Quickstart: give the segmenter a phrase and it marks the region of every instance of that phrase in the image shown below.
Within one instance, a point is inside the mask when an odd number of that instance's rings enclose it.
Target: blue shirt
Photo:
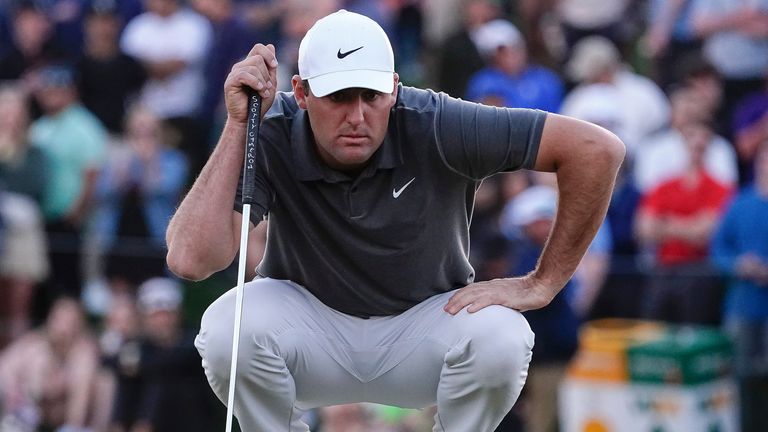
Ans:
[[[523,313],[533,331],[536,335],[536,344],[533,351],[533,361],[537,364],[557,363],[569,360],[576,350],[578,343],[578,330],[581,323],[571,306],[570,299],[576,289],[574,280],[569,280],[563,289],[552,300],[548,305],[540,309],[527,311]],[[542,250],[539,246],[525,239],[516,245],[516,255],[511,267],[511,276],[517,276],[527,274],[535,268]]]
[[[729,207],[714,237],[711,247],[711,253],[716,264],[727,273],[733,275],[738,257],[746,253],[751,253],[761,258],[764,262],[768,262],[768,199],[759,195],[754,186],[746,188],[738,194]],[[748,320],[768,320],[768,286],[745,280],[733,278],[726,296],[724,311],[725,317],[736,317]]]
[[[467,88],[467,98],[473,101],[480,102],[485,98],[490,96],[501,97],[505,107],[538,109],[551,112],[558,112],[564,96],[564,85],[558,76],[550,70],[540,66],[530,66],[517,76],[511,76],[495,68],[485,68],[479,71],[471,78]]]
[[[160,245],[164,244],[165,229],[179,201],[188,177],[188,164],[184,155],[178,149],[161,149],[152,162],[152,167],[135,155],[130,157],[127,176],[119,176],[115,161],[111,161],[100,173],[96,186],[97,205],[94,219],[96,231],[102,235],[107,245],[111,245],[116,237],[121,214],[123,199],[132,186],[138,188],[142,201],[143,216],[151,239]]]

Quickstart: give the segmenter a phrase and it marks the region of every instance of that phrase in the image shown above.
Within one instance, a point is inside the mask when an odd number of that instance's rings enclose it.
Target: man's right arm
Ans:
[[[213,273],[227,267],[233,260],[239,245],[240,214],[233,210],[236,190],[240,171],[242,167],[246,125],[231,121],[227,121],[218,144],[190,191],[183,200],[169,224],[166,235],[168,249],[167,262],[170,270],[180,277],[193,280],[205,279]]]
[[[192,280],[201,280],[225,268],[233,261],[239,247],[241,214],[234,210],[238,181],[243,164],[248,104],[248,88],[256,89],[262,97],[262,117],[273,103],[277,84],[276,77],[277,62],[274,47],[257,44],[244,60],[235,65],[226,80],[224,89],[228,118],[218,144],[187,195],[183,200],[170,222],[166,234],[168,251],[167,260],[169,269],[180,277]]]

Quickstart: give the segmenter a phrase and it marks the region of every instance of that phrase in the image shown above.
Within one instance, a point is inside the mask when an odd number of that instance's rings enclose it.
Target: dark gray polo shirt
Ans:
[[[269,213],[268,241],[264,258],[257,268],[258,275],[279,279],[288,279],[304,286],[325,304],[341,312],[362,317],[398,314],[431,296],[473,283],[474,272],[469,262],[469,227],[476,190],[483,178],[499,172],[533,167],[546,115],[543,111],[488,107],[452,98],[444,94],[400,85],[397,101],[391,112],[387,135],[368,166],[355,178],[331,169],[322,162],[315,148],[306,112],[298,108],[292,93],[278,93],[275,102],[263,120],[257,154],[256,202],[252,205],[251,220],[256,224]],[[238,187],[237,209],[241,209]]]

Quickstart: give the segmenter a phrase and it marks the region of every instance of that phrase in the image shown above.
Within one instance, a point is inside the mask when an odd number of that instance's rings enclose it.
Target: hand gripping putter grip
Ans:
[[[242,217],[240,241],[238,275],[236,291],[235,317],[234,322],[230,372],[227,405],[226,432],[232,432],[234,406],[234,401],[241,321],[244,289],[244,285],[250,215],[250,208],[253,201],[255,186],[255,155],[259,134],[261,115],[261,96],[253,90],[248,90],[248,111],[242,184],[241,188],[242,202]]]

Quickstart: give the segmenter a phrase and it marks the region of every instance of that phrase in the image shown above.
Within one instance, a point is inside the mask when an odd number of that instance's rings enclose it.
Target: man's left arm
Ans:
[[[555,114],[547,114],[534,169],[556,173],[559,192],[558,209],[554,224],[536,267],[532,272],[524,276],[473,283],[457,291],[445,306],[447,312],[454,314],[467,306],[470,313],[490,305],[497,304],[521,311],[536,309],[546,306],[564,286],[572,276],[605,217],[619,168],[625,156],[625,146],[614,134],[594,124]]]

